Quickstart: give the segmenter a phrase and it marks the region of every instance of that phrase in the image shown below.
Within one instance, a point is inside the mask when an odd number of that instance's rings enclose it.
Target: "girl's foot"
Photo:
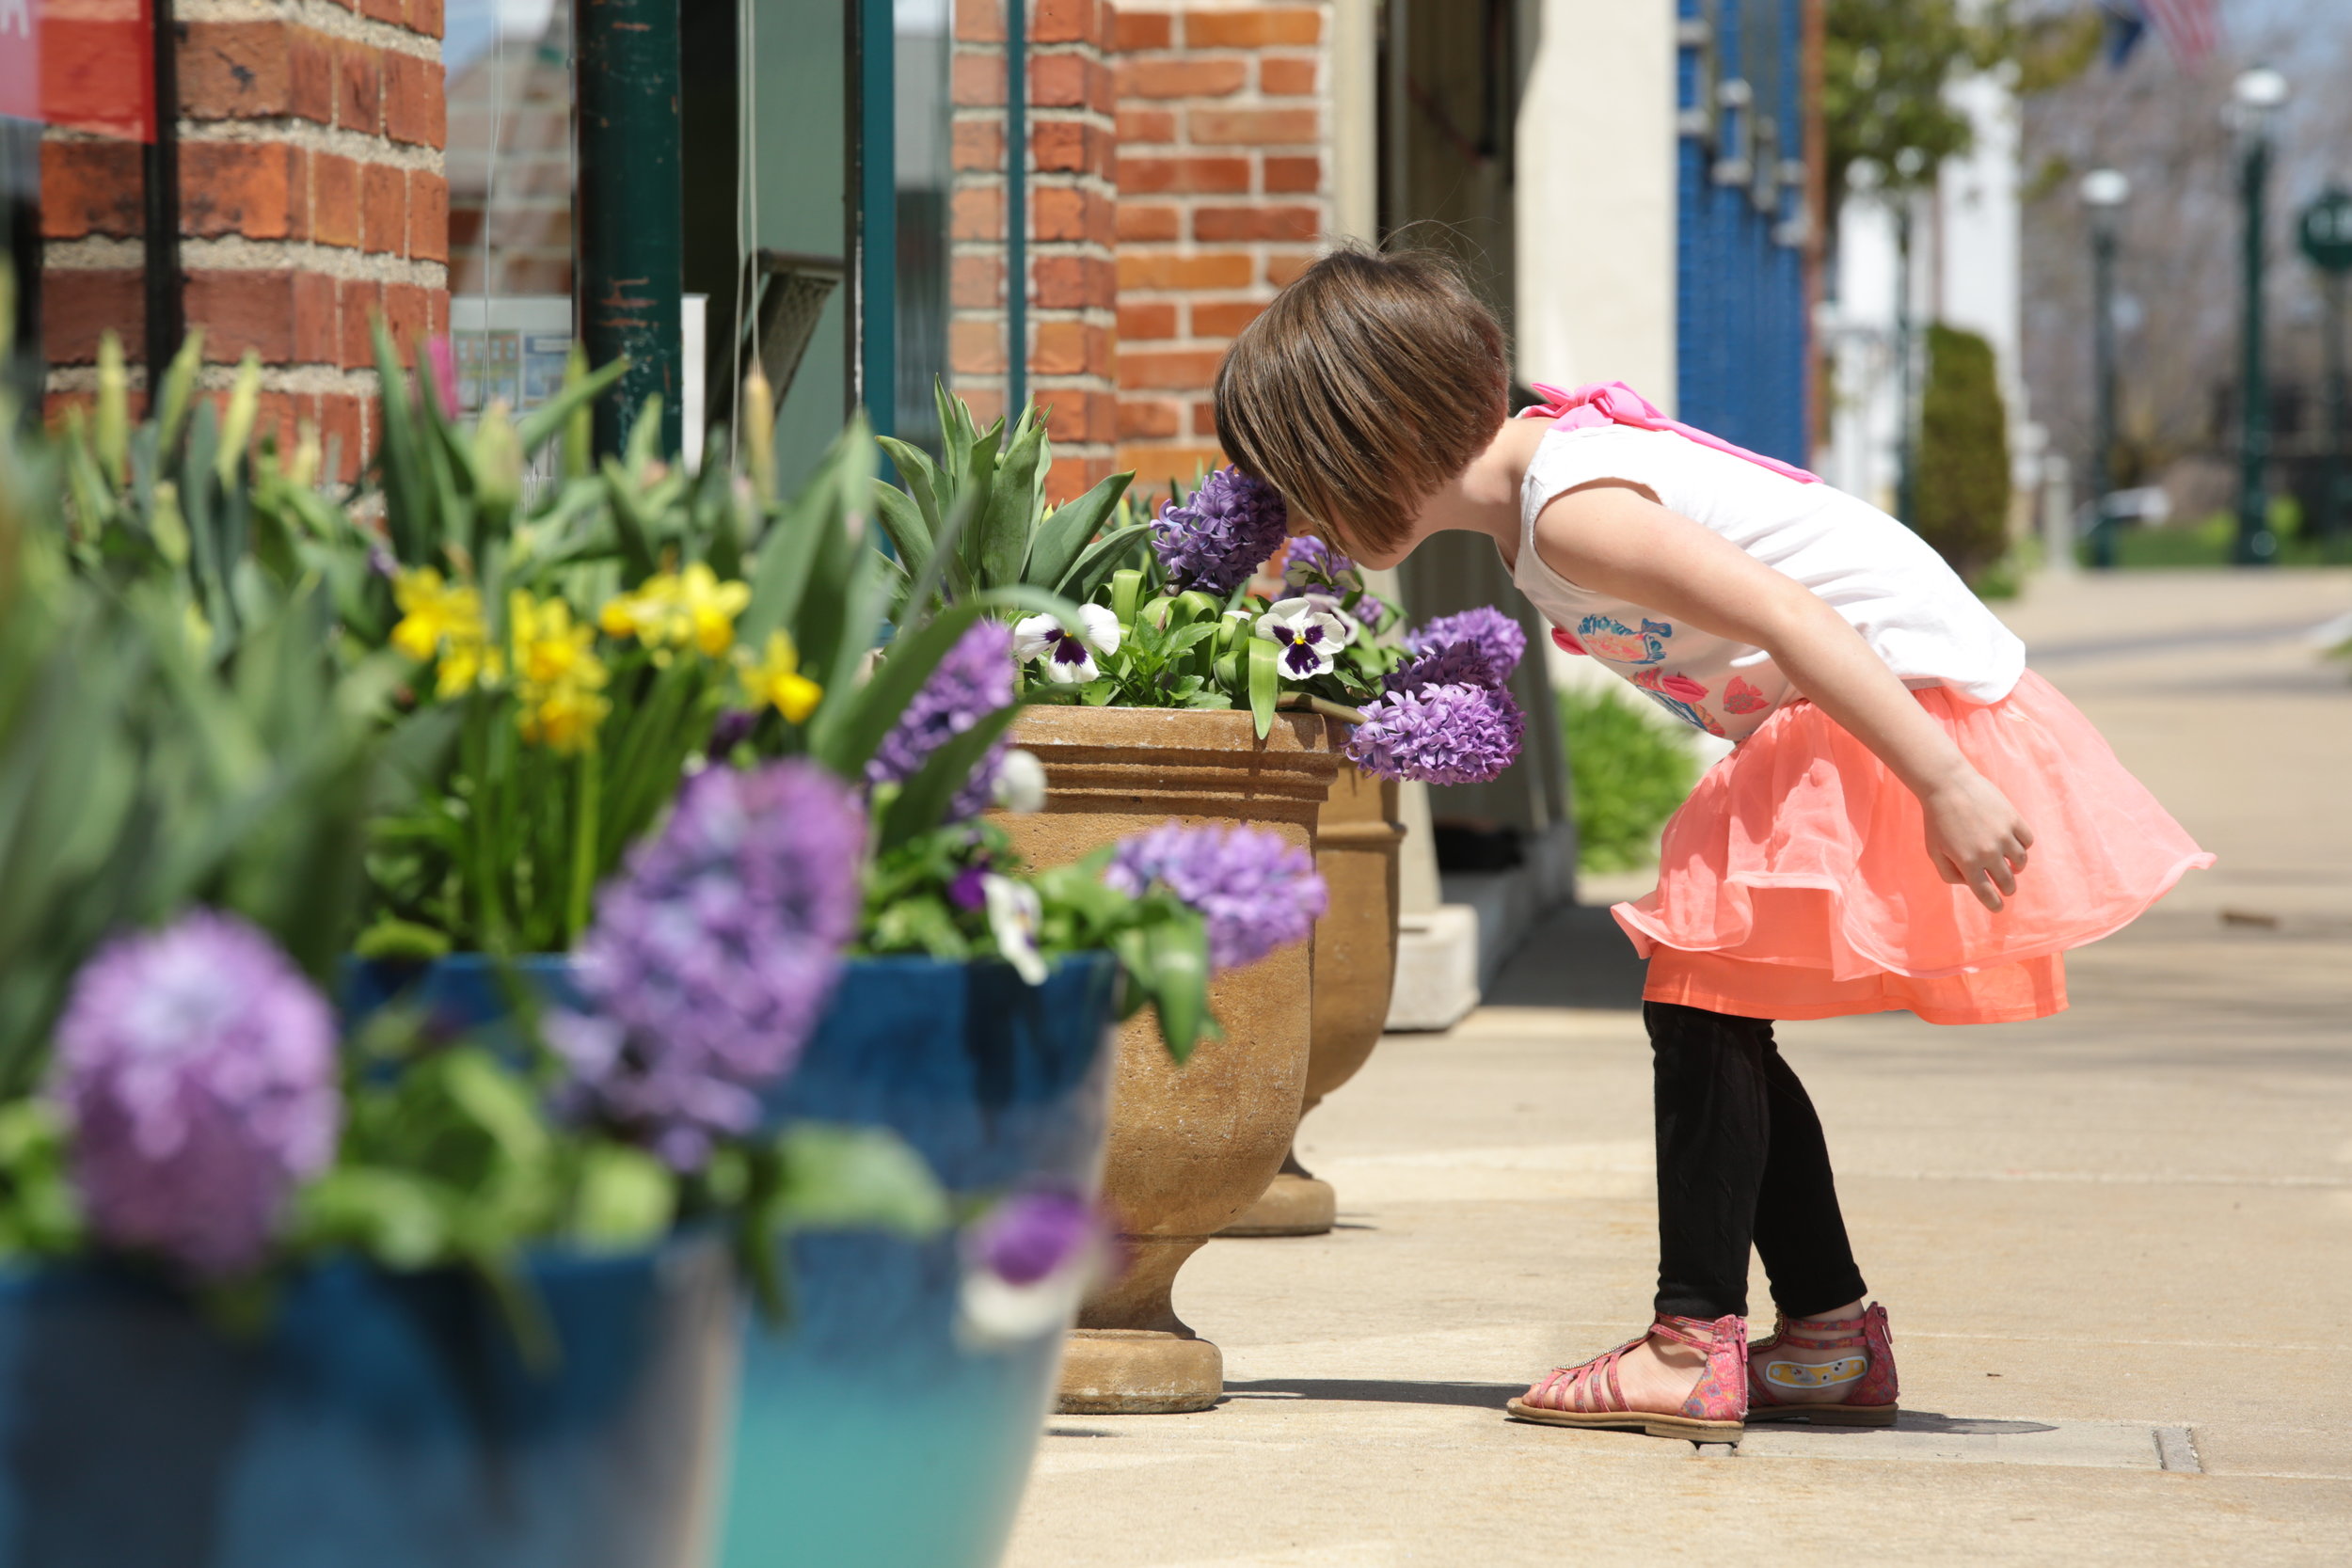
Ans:
[[[1886,1312],[1875,1304],[1865,1312],[1858,1301],[1849,1307],[1820,1318],[1780,1318],[1774,1334],[1749,1348],[1749,1421],[1801,1420],[1828,1425],[1867,1426],[1893,1425],[1899,1414],[1899,1385]]]
[[[1660,1314],[1646,1335],[1572,1368],[1557,1369],[1506,1406],[1512,1416],[1526,1420],[1571,1427],[1642,1430],[1652,1435],[1712,1442],[1736,1442],[1742,1434],[1748,1402],[1746,1326],[1742,1318],[1729,1315],[1711,1321]]]

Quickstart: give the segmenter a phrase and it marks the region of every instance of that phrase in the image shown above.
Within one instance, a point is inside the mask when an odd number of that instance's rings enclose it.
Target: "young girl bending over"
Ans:
[[[1905,1008],[1936,1024],[2044,1018],[2064,1008],[2063,954],[2134,920],[2205,855],[2122,767],[2088,720],[2025,664],[2024,647],[1923,541],[1896,519],[1798,469],[1668,420],[1624,385],[1586,386],[1509,418],[1503,333],[1441,261],[1341,251],[1318,261],[1240,335],[1215,388],[1218,436],[1234,463],[1281,492],[1295,519],[1369,566],[1387,567],[1444,529],[1486,534],[1563,648],[1594,657],[1684,721],[1738,743],[1665,827],[1657,890],[1613,911],[1648,963],[1644,1014],[1654,1054],[1661,1262],[1654,1322],[1645,1336],[1538,1381],[1508,1409],[1527,1420],[1722,1441],[1766,1418],[1881,1425],[1895,1420],[1899,1386],[1884,1307],[1865,1305],[1820,1123],[1803,1085],[1774,1046],[1773,1022]],[[1779,1316],[1774,1333],[1751,1347],[1744,1323],[1750,1245],[1761,1255]]]

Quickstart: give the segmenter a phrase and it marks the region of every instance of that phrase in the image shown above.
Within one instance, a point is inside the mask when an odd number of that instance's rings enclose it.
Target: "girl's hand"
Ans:
[[[1950,783],[1921,795],[1927,852],[1945,881],[1966,886],[1988,910],[2000,911],[2004,895],[2015,895],[2017,876],[2025,871],[2034,835],[2011,804],[1996,787],[1973,768],[1965,768]]]

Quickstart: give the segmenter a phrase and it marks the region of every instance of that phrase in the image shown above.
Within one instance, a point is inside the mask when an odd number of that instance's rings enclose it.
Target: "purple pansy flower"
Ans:
[[[865,778],[868,786],[911,780],[936,748],[1013,702],[1013,632],[1002,624],[983,618],[967,629],[941,660],[866,764]],[[980,759],[951,801],[946,819],[959,822],[977,815],[990,805],[1009,742],[1000,739]]]
[[[234,916],[197,910],[161,931],[124,937],[108,943],[80,970],[56,1030],[53,1092],[73,1118],[73,1172],[95,1232],[110,1245],[156,1253],[200,1276],[220,1278],[262,1263],[275,1228],[296,1184],[331,1164],[341,1125],[334,1014],[322,996],[268,937]]]
[[[1071,632],[1053,615],[1040,614],[1025,618],[1014,626],[1012,651],[1023,662],[1042,660],[1045,678],[1054,684],[1081,684],[1097,678],[1099,672],[1093,655],[1115,653],[1121,644],[1122,629],[1114,612],[1103,606],[1084,605],[1077,610],[1078,631]]]
[[[1299,595],[1276,602],[1257,622],[1256,634],[1280,644],[1279,666],[1284,679],[1305,681],[1331,670],[1337,653],[1355,640],[1356,625],[1333,599],[1320,595]]]
[[[712,767],[687,781],[661,832],[632,848],[624,871],[598,890],[596,920],[577,949],[582,987],[596,1015],[559,1014],[548,1021],[549,1040],[568,1061],[583,1105],[640,1136],[678,1170],[696,1169],[707,1157],[713,1137],[749,1132],[759,1115],[758,1093],[795,1066],[838,976],[841,952],[855,933],[861,904],[858,868],[866,825],[858,800],[841,782],[815,764],[789,758],[749,771]]]
[[[1179,590],[1200,589],[1223,597],[1246,583],[1282,545],[1287,531],[1287,510],[1279,494],[1270,485],[1230,466],[1207,474],[1191,496],[1166,503],[1152,528],[1152,546],[1171,583]]]
[[[1193,829],[1173,821],[1120,842],[1104,874],[1105,881],[1132,896],[1140,896],[1156,881],[1204,917],[1213,970],[1228,970],[1251,964],[1276,949],[1305,939],[1327,905],[1327,892],[1309,851],[1287,844],[1277,832],[1245,827]]]
[[[1497,682],[1508,681],[1526,653],[1526,631],[1513,617],[1489,605],[1430,620],[1406,637],[1406,647],[1417,654],[1443,648],[1456,642],[1470,641],[1487,657]]]
[[[964,1267],[961,1302],[961,1326],[966,1338],[986,1345],[1008,1346],[1067,1328],[1086,1289],[1098,1277],[1108,1254],[1111,1230],[1100,1207],[1066,1189],[1040,1188],[1005,1197],[964,1229],[961,1246]]]

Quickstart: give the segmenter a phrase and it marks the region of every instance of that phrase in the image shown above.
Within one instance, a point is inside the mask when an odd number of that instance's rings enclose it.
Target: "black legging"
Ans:
[[[1750,1243],[1763,1259],[1775,1303],[1788,1317],[1813,1316],[1860,1298],[1867,1291],[1849,1245],[1820,1121],[1800,1081],[1776,1051],[1771,1022],[1649,1001],[1643,1009],[1653,1047],[1661,1249],[1657,1311],[1710,1320],[1729,1313],[1745,1317]]]

